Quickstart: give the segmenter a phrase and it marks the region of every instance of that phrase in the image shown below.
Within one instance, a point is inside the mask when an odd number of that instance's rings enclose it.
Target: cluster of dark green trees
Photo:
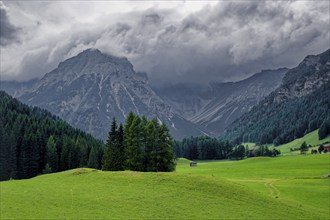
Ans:
[[[48,112],[39,108],[33,108],[21,103],[4,92],[0,90],[0,180],[4,180],[12,178],[17,179],[29,178],[44,172],[55,172],[78,167],[85,166],[100,168],[104,149],[102,142],[83,132],[68,125],[67,123],[52,115]]]
[[[182,157],[187,158],[191,160],[207,160],[230,159],[244,159],[245,157],[249,157],[268,156],[273,157],[279,155],[281,151],[274,149],[270,149],[266,146],[262,146],[251,149],[248,148],[248,146],[244,147],[243,145],[235,145],[227,140],[218,139],[205,136],[197,137],[186,138],[181,141],[176,141],[173,149],[177,157]]]
[[[273,157],[277,156],[281,154],[281,151],[274,148],[272,149],[268,148],[268,146],[263,146],[263,145],[256,147],[250,150],[248,146],[245,147],[245,153],[246,157],[253,157],[264,156]]]
[[[115,120],[113,121],[106,146],[99,140],[97,140],[90,135],[72,127],[68,124],[47,111],[36,107],[32,108],[22,103],[8,95],[4,92],[0,90],[0,180],[30,178],[42,173],[56,172],[79,167],[88,167],[106,170],[124,170],[166,172],[175,170],[175,156],[172,150],[173,141],[165,124],[160,124],[157,119],[148,120],[144,117],[140,118],[132,113],[128,115],[124,128],[121,124],[118,128]]]
[[[175,141],[173,149],[177,157],[183,157],[192,160],[210,160],[223,159],[227,158],[229,154],[234,146],[228,141],[221,140],[216,138],[213,138],[205,136],[201,136],[199,137],[195,137],[185,138],[181,141]]]
[[[308,152],[309,148],[313,147],[310,145],[308,146],[305,141],[301,144],[300,149],[301,154],[306,154]]]
[[[113,120],[109,134],[103,159],[102,170],[118,171],[127,169],[135,171],[152,172],[167,172],[175,170],[175,156],[172,150],[173,141],[165,124],[159,123],[157,119],[147,120],[145,116],[141,118],[131,112],[127,117],[125,125],[120,124],[118,128],[115,118]]]
[[[300,150],[301,154],[308,154],[306,153],[310,150],[309,149],[313,147],[313,146],[309,144],[308,146],[305,141],[304,141],[299,148],[290,148],[290,151],[293,151]],[[322,144],[318,147],[317,151],[316,149],[312,149],[311,152],[311,154],[315,154],[319,153],[319,154],[323,153],[327,153],[327,150],[325,150],[323,144]],[[326,141],[324,144],[327,143]]]
[[[280,145],[301,137],[310,132],[319,129],[319,139],[323,139],[330,134],[330,82],[328,82],[319,89],[312,93],[306,96],[278,103],[269,101],[269,99],[273,99],[273,94],[256,106],[248,113],[244,115],[230,126],[225,137],[237,143],[248,142],[254,142],[260,144],[269,144]]]
[[[263,156],[274,157],[280,155],[281,153],[279,150],[275,149],[269,149],[268,146],[263,146],[263,145],[252,148],[254,149],[249,149],[249,147],[248,146],[240,145],[236,145],[229,154],[228,157],[229,159],[240,160],[245,158],[245,157],[249,158],[250,157],[256,157]]]

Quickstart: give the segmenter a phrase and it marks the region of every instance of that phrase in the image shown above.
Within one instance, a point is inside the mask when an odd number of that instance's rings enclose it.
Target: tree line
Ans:
[[[113,120],[106,145],[101,141],[94,138],[90,135],[72,127],[67,123],[47,111],[36,107],[32,108],[11,97],[4,92],[0,92],[0,180],[30,178],[42,173],[56,172],[79,167],[88,167],[110,171],[128,170],[148,172],[166,172],[175,170],[176,162],[176,157],[183,157],[193,160],[241,159],[256,156],[277,156],[279,152],[263,146],[250,150],[242,145],[236,145],[228,140],[206,137],[196,137],[186,138],[181,141],[173,141],[168,128],[156,118],[149,120],[145,117],[140,117],[132,113],[127,116],[125,124],[118,126],[116,120]]]
[[[174,145],[173,149],[177,157],[183,157],[192,160],[209,160],[226,159],[228,155],[231,151],[234,145],[227,141],[220,140],[216,138],[212,138],[205,136],[201,136],[199,137],[195,137],[185,138],[181,141],[175,141],[175,145]]]
[[[36,107],[32,108],[22,103],[1,91],[0,92],[0,180],[30,178],[42,173],[56,172],[79,167],[87,167],[106,170],[125,170],[127,169],[137,171],[166,172],[175,170],[175,156],[172,150],[173,142],[172,138],[166,125],[161,123],[155,118],[151,120],[130,113],[127,118],[125,124],[118,126],[114,118],[106,145],[101,141],[94,138],[92,136],[72,127],[64,121],[53,115],[47,111]]]
[[[70,125],[56,117],[47,111],[36,107],[32,108],[22,103],[8,95],[0,90],[0,180],[30,178],[35,176],[44,172],[55,172],[85,166],[97,168],[101,168],[102,157],[104,149],[104,144],[100,141],[95,139],[91,136],[77,129],[71,127]]]
[[[131,112],[127,117],[124,125],[120,124],[118,127],[115,118],[113,120],[106,145],[106,149],[103,158],[102,170],[117,171],[129,169],[128,170],[148,172],[167,172],[175,170],[175,156],[172,150],[173,140],[166,125],[159,122],[156,118],[149,120],[144,117],[141,118]]]
[[[280,155],[280,151],[276,149],[270,149],[266,146],[261,146],[251,149],[247,146],[241,144],[237,145],[227,140],[220,139],[203,136],[195,137],[185,138],[181,141],[175,141],[173,149],[177,157],[183,157],[192,160],[211,160],[228,159],[232,159],[236,160],[243,159],[247,157],[251,157],[266,156],[272,157]]]

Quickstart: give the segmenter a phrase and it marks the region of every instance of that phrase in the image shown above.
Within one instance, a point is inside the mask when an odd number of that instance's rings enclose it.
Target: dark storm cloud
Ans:
[[[145,36],[145,41],[152,39],[153,45],[148,45],[155,50],[143,54],[149,65],[143,60],[136,60],[137,67],[144,66],[150,67],[147,71],[154,83],[172,82],[176,80],[190,82],[208,82],[214,80],[225,81],[239,79],[265,68],[276,68],[284,66],[292,67],[297,64],[304,56],[308,54],[321,52],[329,47],[329,2],[323,2],[323,6],[314,4],[309,4],[306,11],[294,2],[238,2],[228,3],[221,2],[214,7],[207,7],[196,13],[189,15],[180,21],[167,26],[165,21],[155,37]],[[131,38],[125,41],[130,42]]]
[[[8,66],[15,66],[15,69],[6,68],[8,77],[26,79],[43,74],[55,67],[60,61],[76,54],[89,47],[95,47],[105,52],[120,56],[126,56],[133,63],[136,70],[146,72],[154,85],[182,82],[195,83],[207,83],[211,81],[226,81],[244,78],[251,74],[267,68],[292,67],[298,64],[305,55],[319,53],[329,48],[329,1],[314,2],[304,1],[268,1],[264,2],[254,1],[234,2],[222,1],[215,5],[203,7],[199,10],[189,13],[182,13],[179,9],[175,10],[153,7],[143,10],[127,13],[102,15],[91,21],[82,22],[81,17],[68,25],[67,20],[71,19],[71,12],[60,16],[64,8],[70,8],[66,5],[60,9],[52,5],[44,7],[56,10],[53,14],[58,14],[59,20],[54,15],[52,21],[42,20],[43,14],[35,18],[34,22],[42,21],[41,26],[33,29],[40,37],[36,39],[30,36],[20,46],[25,50],[17,67],[8,60]],[[8,50],[8,56],[15,57],[15,50]],[[55,27],[60,31],[54,32]]]
[[[17,40],[17,36],[18,28],[11,24],[9,20],[7,10],[4,5],[0,2],[0,44],[1,46],[5,46]]]

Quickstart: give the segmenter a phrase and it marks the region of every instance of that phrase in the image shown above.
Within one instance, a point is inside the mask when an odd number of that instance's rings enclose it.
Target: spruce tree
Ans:
[[[19,170],[18,177],[21,178],[28,178],[30,177],[30,173],[29,172],[30,170],[29,165],[30,167],[31,158],[31,154],[32,150],[31,149],[31,145],[29,142],[29,137],[27,133],[25,133],[20,147],[19,163]]]
[[[10,144],[7,133],[4,128],[3,125],[2,121],[0,120],[0,162],[0,181],[3,180],[4,180],[10,176],[11,169],[10,171],[11,165],[11,158],[10,151],[6,149]]]
[[[301,154],[306,154],[307,150],[308,152],[308,147],[305,141],[301,144],[300,148]]]
[[[115,119],[114,117],[112,123],[111,128],[110,132],[109,130],[108,138],[106,146],[107,146],[105,153],[103,157],[103,163],[102,170],[112,171],[117,170],[117,162],[116,160],[118,159],[116,154],[118,142],[117,133],[117,124]]]
[[[148,172],[152,171],[156,171],[156,161],[155,157],[156,143],[156,137],[157,139],[156,131],[155,120],[149,120],[144,128],[145,138],[145,143],[144,162],[144,170]]]
[[[79,135],[76,140],[76,142],[75,144],[79,150],[79,166],[81,167],[87,164],[89,155],[90,149],[86,143],[86,141]]]
[[[136,171],[143,171],[144,167],[143,161],[143,157],[142,146],[143,146],[142,139],[143,129],[141,125],[141,119],[137,116],[135,116],[134,120],[129,128],[127,134],[128,132],[129,141],[130,145],[127,146],[127,165],[128,169]]]
[[[169,130],[165,124],[161,124],[159,127],[159,137],[158,148],[156,157],[157,165],[157,171],[160,172],[167,172],[175,170],[175,156],[172,150],[173,142],[173,141],[170,135]]]
[[[132,126],[133,121],[136,117],[131,111],[126,118],[126,121],[124,127],[124,143],[123,141],[125,153],[125,158],[124,165],[125,169],[129,169],[129,164],[128,166],[129,161],[128,154],[129,154],[128,149],[131,147],[132,143],[132,139],[130,129],[131,124]]]
[[[60,170],[65,170],[69,168],[69,157],[71,144],[69,138],[70,137],[64,136],[63,140],[63,144],[60,158]]]
[[[56,145],[55,140],[53,136],[50,136],[47,142],[47,162],[51,171],[52,172],[56,172],[58,169],[58,158]]]
[[[98,164],[98,160],[97,151],[95,147],[93,147],[90,152],[88,162],[88,167],[97,169],[99,168]]]
[[[124,129],[122,124],[121,123],[118,129],[117,136],[117,149],[118,154],[116,160],[117,158],[117,170],[125,170],[126,152],[124,141]]]

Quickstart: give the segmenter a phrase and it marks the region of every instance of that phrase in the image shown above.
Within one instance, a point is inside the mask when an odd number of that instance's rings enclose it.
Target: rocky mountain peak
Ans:
[[[126,79],[130,78],[135,77],[136,74],[133,68],[133,65],[128,61],[126,57],[118,57],[111,55],[103,53],[97,49],[92,48],[85,50],[77,55],[64,61],[59,64],[57,68],[50,72],[46,74],[41,80],[42,82],[38,85],[46,85],[53,84],[57,82],[61,82],[68,85],[74,81],[80,78],[80,79],[88,77],[89,78],[91,77],[96,79],[103,80],[107,78],[111,78],[111,81],[118,80]]]
[[[99,49],[94,48],[90,48],[83,51],[73,58],[85,59],[89,60],[93,60],[101,62],[117,62],[130,63],[127,59],[126,57],[119,57],[109,54],[104,53],[99,50]]]
[[[96,137],[106,141],[108,131],[112,118],[115,117],[119,123],[123,123],[126,117],[131,111],[141,116],[143,115],[149,118],[155,117],[159,120],[168,125],[172,133],[175,138],[181,138],[192,135],[199,135],[203,134],[201,130],[190,122],[173,113],[170,106],[163,101],[151,88],[148,82],[148,78],[146,73],[135,73],[133,66],[126,58],[121,58],[106,54],[96,49],[88,49],[69,59],[59,64],[58,68],[55,69],[46,75],[36,83],[34,87],[19,97],[23,102],[44,108],[52,112],[76,127],[92,134]]]
[[[96,74],[94,73],[103,74],[110,74],[115,72],[120,73],[118,72],[127,73],[134,73],[133,66],[126,57],[117,57],[113,55],[103,53],[99,50],[94,48],[89,49],[85,50],[77,55],[62,62],[58,66],[58,72],[66,73],[69,74],[73,72],[77,75],[88,74]]]
[[[329,61],[330,53],[330,49],[328,49],[328,50],[318,55],[309,55],[305,57],[303,61],[298,65],[301,66],[313,66],[318,69],[319,69],[320,66],[325,65],[330,65]]]
[[[323,85],[330,81],[330,49],[318,55],[312,55],[306,56],[302,62],[296,67],[289,70],[284,77],[282,84],[268,100],[264,105],[268,105],[270,101],[271,102],[280,103],[292,99],[308,95],[319,89]]]

